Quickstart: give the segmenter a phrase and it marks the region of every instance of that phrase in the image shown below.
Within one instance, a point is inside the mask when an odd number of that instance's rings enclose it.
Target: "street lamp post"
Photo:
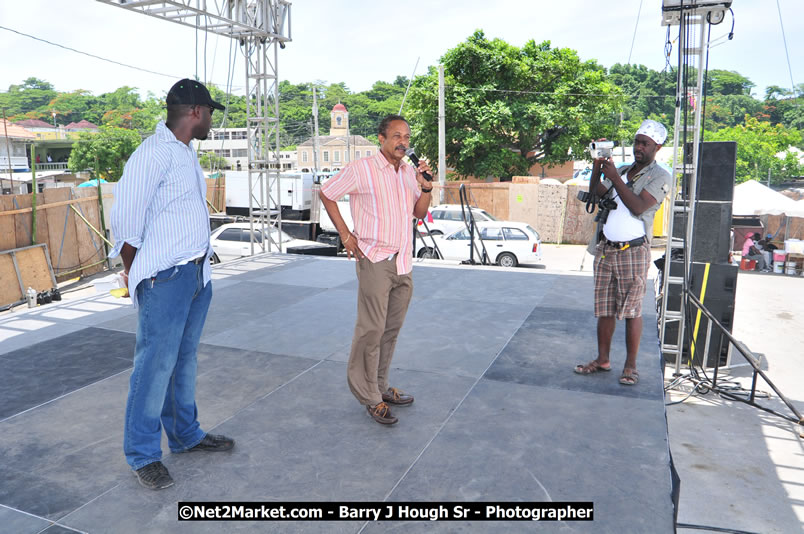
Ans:
[[[54,127],[57,127],[56,120],[56,112],[54,111],[53,110],[52,114],[54,125]]]

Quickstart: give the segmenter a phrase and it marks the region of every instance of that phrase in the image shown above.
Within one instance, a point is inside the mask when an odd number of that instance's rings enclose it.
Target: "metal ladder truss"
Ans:
[[[671,183],[670,201],[671,207],[668,218],[665,263],[662,278],[661,301],[659,306],[659,333],[661,349],[665,356],[673,355],[678,371],[683,351],[685,316],[687,306],[685,282],[690,266],[689,246],[692,242],[695,212],[694,205],[687,200],[696,198],[703,101],[704,58],[708,46],[705,29],[710,20],[721,19],[728,6],[714,6],[699,8],[692,6],[674,10],[671,17],[665,17],[666,24],[679,26],[679,64],[677,74],[676,108],[674,122],[673,159],[673,179]],[[682,251],[684,255],[684,276],[671,276],[670,267],[674,251]],[[685,239],[674,237],[674,215],[679,212],[685,212]],[[669,305],[670,288],[676,288],[672,293],[682,295],[679,309],[672,309]],[[666,334],[669,324],[678,324],[676,340],[666,340]],[[695,84],[690,84],[685,75],[691,67],[696,69]],[[678,186],[679,181],[687,185],[684,196]],[[679,159],[680,142],[685,154]],[[689,121],[691,114],[694,120]]]
[[[281,207],[279,202],[280,144],[279,136],[278,49],[291,39],[291,3],[286,0],[229,0],[221,3],[204,0],[96,0],[102,3],[238,40],[246,60],[248,162],[249,216],[251,235],[251,254],[274,249],[281,251]]]

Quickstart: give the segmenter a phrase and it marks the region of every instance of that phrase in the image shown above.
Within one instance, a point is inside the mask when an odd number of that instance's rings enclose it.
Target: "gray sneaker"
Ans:
[[[137,470],[135,472],[140,484],[145,487],[152,490],[158,490],[167,488],[175,484],[167,469],[160,461],[156,461]]]

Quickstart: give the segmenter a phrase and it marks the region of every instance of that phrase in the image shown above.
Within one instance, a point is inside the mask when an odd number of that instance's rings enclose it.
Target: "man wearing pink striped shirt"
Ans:
[[[421,174],[430,171],[429,165],[422,160],[417,169],[402,161],[410,144],[410,129],[406,120],[400,115],[389,115],[381,121],[377,132],[381,147],[377,154],[351,162],[321,187],[320,198],[337,230],[349,258],[355,257],[358,282],[358,313],[347,371],[348,384],[352,392],[374,420],[382,424],[393,424],[397,421],[388,404],[407,405],[413,402],[413,396],[389,385],[388,375],[398,334],[402,326],[412,294],[412,217],[421,218],[426,215],[431,199],[432,186]],[[355,229],[349,230],[340,214],[336,201],[348,194]]]

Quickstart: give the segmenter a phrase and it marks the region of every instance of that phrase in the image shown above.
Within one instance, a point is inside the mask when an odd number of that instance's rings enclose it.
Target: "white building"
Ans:
[[[248,170],[248,132],[246,128],[226,128],[224,129],[211,129],[207,139],[196,141],[195,147],[199,156],[210,151],[228,162],[228,168],[235,170]],[[280,151],[281,171],[287,171],[296,169],[296,151]]]
[[[332,108],[330,135],[317,137],[318,169],[326,172],[339,170],[351,161],[376,154],[379,148],[361,135],[348,135],[348,112],[343,104],[339,103]],[[313,139],[311,138],[298,145],[297,150],[297,163],[302,172],[312,171],[315,166],[315,161],[313,153]]]

